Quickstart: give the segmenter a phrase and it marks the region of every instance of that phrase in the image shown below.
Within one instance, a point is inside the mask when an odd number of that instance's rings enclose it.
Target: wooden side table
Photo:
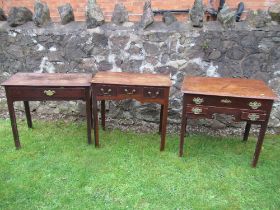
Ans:
[[[91,128],[92,120],[91,101],[91,97],[90,82],[92,78],[92,74],[62,74],[56,73],[52,74],[44,73],[17,73],[0,85],[5,87],[6,94],[8,106],[11,122],[15,145],[18,150],[21,146],[17,128],[15,112],[13,103],[16,101],[24,101],[26,115],[28,127],[32,129],[32,123],[29,105],[29,101],[34,101],[67,100],[65,101],[74,100],[82,100],[86,102],[87,124],[88,143],[91,144]]]
[[[165,144],[166,128],[168,111],[169,91],[171,85],[171,81],[167,75],[151,74],[128,73],[120,72],[98,72],[92,80],[93,104],[94,127],[95,143],[96,146],[99,146],[98,122],[97,103],[98,100],[101,101],[101,110],[102,126],[105,131],[105,100],[116,100],[131,99],[135,99],[143,103],[147,102],[152,103],[157,103],[161,104],[160,121],[159,131],[161,134],[161,138],[160,151],[164,150]]]
[[[267,87],[263,81],[243,79],[219,78],[193,77],[186,77],[183,82],[181,91],[183,92],[183,104],[182,117],[180,141],[180,147],[179,156],[183,156],[183,148],[186,129],[187,119],[190,118],[196,119],[201,118],[213,118],[213,114],[218,113],[232,115],[236,121],[247,121],[243,141],[247,141],[250,129],[252,124],[257,124],[261,125],[260,131],[254,155],[251,166],[256,167],[261,150],[273,102],[277,97],[269,87]]]

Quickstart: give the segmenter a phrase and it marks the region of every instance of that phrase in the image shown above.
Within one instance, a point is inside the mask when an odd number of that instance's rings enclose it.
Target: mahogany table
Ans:
[[[26,115],[28,127],[32,129],[32,123],[29,105],[29,101],[33,101],[68,100],[82,100],[86,102],[87,124],[88,143],[91,144],[91,128],[92,120],[91,101],[91,97],[90,82],[92,78],[92,74],[80,74],[76,73],[70,74],[64,74],[56,73],[52,74],[44,73],[17,73],[3,83],[1,85],[5,87],[6,94],[12,129],[14,138],[14,142],[17,149],[21,147],[17,128],[15,111],[13,105],[15,101],[24,101]]]
[[[98,72],[92,80],[92,90],[93,94],[92,96],[94,124],[95,145],[98,147],[99,145],[98,122],[97,103],[98,100],[101,101],[101,109],[102,127],[105,131],[105,100],[116,100],[131,99],[135,99],[143,103],[147,102],[152,103],[157,103],[161,104],[160,121],[159,131],[161,135],[161,139],[160,150],[164,150],[165,144],[166,129],[168,110],[169,92],[171,84],[171,81],[167,75],[151,74],[129,73],[121,72]]]
[[[277,97],[269,87],[267,87],[263,81],[243,79],[221,78],[193,77],[185,77],[182,85],[183,99],[182,121],[181,126],[180,143],[179,156],[183,156],[183,149],[187,120],[189,118],[197,119],[198,118],[213,118],[213,114],[218,113],[232,115],[236,121],[247,121],[243,141],[247,141],[250,129],[252,124],[258,124],[261,126],[251,166],[256,167],[261,150],[273,102]]]

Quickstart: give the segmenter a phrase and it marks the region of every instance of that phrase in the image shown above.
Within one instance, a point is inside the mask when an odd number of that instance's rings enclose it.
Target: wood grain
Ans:
[[[265,99],[273,100],[277,99],[277,95],[262,81],[258,80],[243,79],[235,78],[227,78],[193,77],[185,77],[181,89],[183,93],[199,94],[206,95],[238,97],[246,98]]]
[[[127,85],[140,86],[165,87],[170,87],[172,84],[170,79],[168,75],[158,74],[145,74],[137,73],[117,72],[98,72],[94,77],[92,80],[92,83],[99,84],[106,84]]]
[[[38,87],[42,86],[47,87],[53,86],[66,87],[85,87],[90,86],[90,82],[92,78],[92,74],[76,73],[68,73],[70,74],[64,73],[17,73],[1,84],[3,86],[31,86]]]

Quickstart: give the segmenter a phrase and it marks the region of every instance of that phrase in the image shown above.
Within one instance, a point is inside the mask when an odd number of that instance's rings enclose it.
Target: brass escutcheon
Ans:
[[[55,93],[55,91],[53,90],[44,90],[44,94],[48,96],[53,96]]]
[[[252,109],[257,109],[262,106],[260,102],[254,101],[255,102],[250,102],[249,105]]]
[[[111,88],[110,90],[109,88],[107,92],[104,92],[106,91],[102,88],[100,89],[103,94],[105,95],[109,95],[110,93],[111,92],[112,92]]]
[[[195,108],[192,108],[192,112],[197,115],[197,114],[201,114],[202,113],[202,109],[197,107],[193,107]]]
[[[227,99],[222,99],[221,102],[222,103],[228,104],[232,103],[231,100]]]
[[[202,104],[204,101],[204,99],[199,97],[195,97],[197,98],[193,98],[193,102],[198,105]]]
[[[125,91],[127,95],[132,95],[137,91],[134,89],[130,92],[129,93],[128,89],[123,90]]]
[[[251,121],[255,121],[259,119],[260,117],[260,115],[255,113],[250,113],[248,116],[248,117]]]

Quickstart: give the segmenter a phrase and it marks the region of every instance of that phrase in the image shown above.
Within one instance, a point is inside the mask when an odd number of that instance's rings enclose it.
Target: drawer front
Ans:
[[[187,106],[186,110],[187,114],[200,115],[207,115],[208,111],[208,108],[207,107],[199,106]]]
[[[143,96],[146,98],[164,98],[164,89],[162,88],[156,88],[150,87],[152,88],[147,87],[143,89]]]
[[[84,99],[86,96],[85,89],[83,88],[74,88],[64,87],[58,88],[48,87],[44,88],[30,87],[10,87],[9,89],[9,93],[11,94],[13,98],[18,99],[27,99],[31,100],[32,99],[51,100],[55,100],[59,99],[61,100],[66,99],[64,100],[73,99],[73,100]]]
[[[125,86],[121,86],[119,87],[118,88],[118,95],[133,96],[140,96],[142,92],[141,88],[137,87]]]
[[[187,99],[187,103],[190,104],[196,105],[211,106],[223,107],[236,108],[241,108],[251,110],[265,110],[268,108],[268,104],[264,100],[252,99],[243,98],[229,97],[211,96],[201,95],[188,95]]]
[[[98,85],[94,88],[93,92],[95,92],[97,96],[116,96],[116,87],[109,85]]]
[[[248,112],[242,112],[241,115],[241,119],[244,120],[254,121],[258,121],[261,122],[266,120],[267,116],[268,115],[260,113]]]

